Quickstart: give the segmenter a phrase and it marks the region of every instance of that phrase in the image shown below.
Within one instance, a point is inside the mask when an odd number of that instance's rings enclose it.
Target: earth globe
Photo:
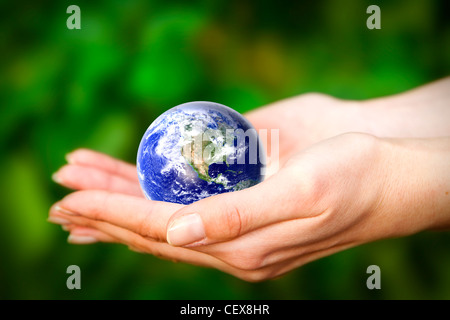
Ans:
[[[261,182],[264,178],[265,160],[265,153],[258,133],[248,120],[236,111],[228,107],[217,103],[202,101],[184,103],[172,108],[160,115],[148,128],[144,134],[140,143],[137,156],[137,168],[140,185],[146,197],[151,200],[188,204],[217,194],[236,191],[251,187]]]

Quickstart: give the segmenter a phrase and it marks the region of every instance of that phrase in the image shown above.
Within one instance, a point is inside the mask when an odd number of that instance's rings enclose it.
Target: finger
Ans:
[[[337,252],[345,250],[354,246],[354,244],[343,244],[335,247],[322,249],[315,251],[309,253],[304,255],[291,258],[278,263],[260,268],[255,270],[247,271],[244,273],[242,278],[247,281],[254,282],[258,282],[270,279],[278,278],[287,273],[295,269],[307,264],[311,262],[319,259],[333,254]]]
[[[167,239],[170,244],[177,246],[195,246],[230,240],[251,231],[277,222],[294,219],[311,217],[319,214],[326,210],[315,202],[317,183],[308,177],[309,173],[294,172],[298,169],[282,169],[275,175],[263,182],[255,186],[241,191],[226,193],[204,199],[182,208],[172,216],[169,222],[167,232]],[[295,176],[301,177],[300,181],[295,181]]]
[[[53,216],[72,222],[66,226],[69,228],[86,228],[83,230],[90,230],[94,229],[116,241],[126,245],[132,250],[137,252],[151,254],[164,259],[176,262],[184,262],[195,265],[207,267],[212,267],[235,276],[246,281],[257,282],[275,277],[292,269],[292,264],[301,265],[298,258],[295,258],[259,268],[253,269],[241,269],[233,266],[211,255],[184,248],[170,246],[166,243],[156,242],[142,237],[130,231],[110,224],[105,222],[90,219],[80,216],[71,216],[53,212]],[[312,261],[317,254],[312,252],[313,258],[308,259]],[[303,260],[307,259],[311,255],[307,255]],[[85,231],[80,231],[84,234]]]
[[[110,173],[115,174],[132,181],[138,181],[137,171],[135,166],[102,153],[82,148],[83,149],[78,149],[66,155],[66,158],[69,164],[75,164],[97,168],[106,171]]]
[[[96,229],[77,225],[71,225],[66,227],[70,233],[67,241],[72,244],[89,244],[98,242],[111,243],[117,243],[118,241],[113,237],[103,232]]]
[[[144,237],[151,238],[160,241],[166,241],[166,226],[171,215],[183,206],[178,204],[157,201],[153,201],[138,197],[98,190],[84,190],[72,193],[67,196],[51,208],[50,214],[57,212],[72,215],[80,215],[95,220],[104,221],[116,226],[127,229]]]
[[[323,248],[335,246],[337,243],[355,241],[342,234],[341,229],[334,223],[332,228],[325,214],[316,217],[283,221],[247,233],[241,236],[225,242],[220,242],[204,246],[198,246],[190,247],[190,249],[210,254],[231,265],[237,268],[245,270],[257,269],[279,263],[294,257],[298,257]]]
[[[134,251],[143,252],[168,260],[184,262],[200,266],[215,268],[234,275],[239,276],[241,271],[207,254],[190,250],[185,248],[174,247],[164,242],[157,242],[143,237],[131,231],[108,223],[103,221],[94,220],[81,216],[76,216],[64,214],[51,210],[50,216],[70,222],[67,226],[69,228],[86,228],[83,230],[94,229],[104,234],[108,235],[116,241],[126,245]]]
[[[282,264],[277,264],[275,268],[272,268],[271,273],[267,278],[273,278],[281,276],[292,270],[302,266],[311,262],[333,254],[342,251],[346,250],[355,246],[355,243],[344,243],[339,245],[309,253],[303,256],[296,258],[291,259]]]
[[[88,189],[97,189],[143,197],[142,191],[138,182],[130,180],[103,170],[94,167],[90,167],[72,164],[62,166],[53,176],[53,178],[56,182],[69,188],[81,190]]]

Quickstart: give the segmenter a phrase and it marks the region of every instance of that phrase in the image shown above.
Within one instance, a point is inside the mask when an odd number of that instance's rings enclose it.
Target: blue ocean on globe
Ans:
[[[249,121],[236,111],[226,106],[216,103],[200,101],[185,103],[170,109],[162,114],[152,123],[143,136],[139,146],[137,157],[137,170],[141,187],[148,199],[183,204],[189,204],[207,197],[227,192],[237,191],[254,186],[263,180],[264,172],[265,154],[258,134]]]

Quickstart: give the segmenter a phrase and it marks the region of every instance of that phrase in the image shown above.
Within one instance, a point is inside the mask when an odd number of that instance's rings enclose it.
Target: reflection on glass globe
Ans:
[[[137,167],[140,184],[145,194],[148,199],[175,203],[188,204],[210,196],[222,193],[236,191],[256,185],[263,180],[265,155],[257,132],[245,118],[233,109],[220,104],[209,102],[189,102],[170,109],[158,117],[150,126],[145,133],[140,143],[137,158]]]

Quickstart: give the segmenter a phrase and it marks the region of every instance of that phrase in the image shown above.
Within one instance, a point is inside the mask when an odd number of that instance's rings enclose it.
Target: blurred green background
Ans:
[[[186,101],[209,100],[225,104],[243,112],[280,99],[311,91],[322,92],[348,99],[363,99],[397,93],[448,75],[450,70],[450,46],[449,1],[293,1],[289,3],[245,0],[195,1],[0,1],[0,198],[0,299],[350,299],[450,299],[450,234],[428,232],[405,238],[381,241],[349,250],[306,265],[279,279],[255,284],[247,283],[215,270],[174,263],[132,252],[123,246],[102,244],[78,246],[66,244],[66,232],[46,221],[48,208],[69,191],[51,182],[51,174],[64,164],[64,155],[75,148],[88,147],[134,163],[140,137],[154,118],[169,108]],[[366,268],[372,264],[381,266],[382,289],[371,291],[366,288]],[[72,264],[80,265],[82,290],[66,289],[66,268]],[[76,3],[81,9],[81,30],[66,29],[67,7]],[[372,3],[381,7],[381,30],[368,30],[366,9]]]

